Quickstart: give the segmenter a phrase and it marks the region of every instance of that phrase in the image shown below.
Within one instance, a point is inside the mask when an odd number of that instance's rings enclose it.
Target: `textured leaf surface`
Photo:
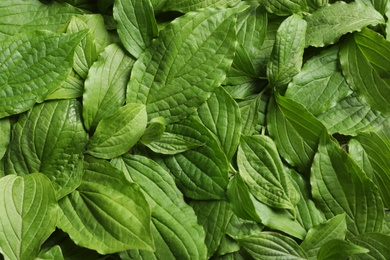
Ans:
[[[122,251],[130,249],[139,249],[154,250],[151,234],[150,220],[151,216],[149,205],[137,184],[129,182],[126,178],[123,172],[110,165],[107,161],[96,159],[92,157],[86,157],[85,169],[82,182],[78,189],[66,197],[59,201],[60,211],[60,217],[57,226],[69,235],[77,245],[98,251],[101,254],[105,254]]]
[[[82,176],[83,154],[88,138],[81,121],[81,110],[80,103],[75,100],[64,100],[60,101],[52,101],[37,105],[28,113],[21,116],[13,128],[11,143],[7,157],[6,168],[7,173],[11,173],[21,175],[26,175],[30,173],[39,172],[43,173],[52,181],[57,199],[60,199],[73,191],[80,185]]]
[[[310,46],[321,47],[326,45],[335,43],[342,35],[355,31],[359,31],[363,28],[369,25],[376,25],[380,23],[384,23],[384,19],[382,15],[376,11],[373,7],[363,5],[353,2],[347,4],[341,0],[334,3],[326,5],[305,17],[306,22],[307,20],[306,42],[306,46]]]
[[[7,259],[19,259],[17,260],[29,259],[37,257],[41,246],[43,243],[55,229],[57,218],[57,205],[54,191],[49,179],[40,173],[35,173],[22,177],[13,175],[9,175],[0,179],[0,188],[1,192],[0,197],[0,250]]]
[[[139,184],[151,208],[152,216],[152,223],[153,227],[152,232],[156,248],[154,252],[139,251],[138,253],[131,252],[138,257],[143,255],[143,259],[206,259],[206,247],[204,243],[205,234],[202,228],[198,225],[196,215],[192,208],[185,203],[182,193],[178,190],[170,174],[152,160],[141,156],[125,155],[112,161],[113,165],[123,170],[128,178]]]
[[[10,142],[11,133],[11,129],[10,120],[7,118],[0,120],[0,159],[3,158],[3,157],[6,152],[8,145]]]
[[[351,240],[353,243],[369,250],[369,252],[364,252],[367,254],[361,254],[352,256],[351,259],[355,260],[356,259],[366,259],[385,260],[390,258],[390,249],[388,245],[388,241],[390,241],[390,236],[382,233],[366,233],[353,238]]]
[[[190,13],[177,19],[168,25],[161,31],[159,36],[136,62],[132,71],[132,76],[128,84],[127,97],[127,102],[136,102],[146,104],[149,118],[160,116],[164,117],[168,123],[179,121],[195,111],[201,104],[209,98],[214,90],[222,83],[234,57],[235,37],[235,15],[236,9],[204,9],[202,12]]]
[[[0,118],[11,115],[23,112],[31,108],[37,102],[42,102],[52,92],[57,88],[62,85],[71,71],[74,49],[85,35],[86,31],[70,35],[60,35],[44,31],[33,31],[24,33],[11,37],[0,44],[0,75]]]
[[[368,253],[368,249],[356,245],[348,241],[337,239],[334,240],[329,241],[322,246],[318,253],[317,258],[319,260],[337,260],[341,258],[346,258],[350,257],[350,259],[355,259],[349,256],[356,254]]]
[[[163,11],[177,11],[185,13],[190,11],[194,11],[198,9],[210,7],[220,7],[232,5],[232,6],[236,3],[240,1],[236,0],[189,0],[191,1],[185,0],[178,0],[174,1],[166,1],[166,3],[163,9]]]
[[[305,0],[265,0],[264,3],[265,6],[268,11],[275,14],[279,16],[287,16],[292,14],[296,14],[308,11],[308,8],[307,1]]]

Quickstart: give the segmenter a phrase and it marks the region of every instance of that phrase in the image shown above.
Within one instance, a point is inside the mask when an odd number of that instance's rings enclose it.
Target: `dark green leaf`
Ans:
[[[366,248],[370,251],[368,253],[366,249],[366,254],[360,254],[352,256],[350,259],[354,260],[359,259],[382,260],[386,260],[390,258],[390,249],[389,247],[390,235],[386,235],[382,233],[366,233],[350,239],[355,244],[364,248]]]
[[[2,159],[5,153],[10,142],[11,133],[11,129],[10,120],[7,118],[3,118],[5,119],[0,119],[0,159]]]
[[[329,241],[322,246],[319,251],[317,257],[318,260],[333,260],[346,259],[351,256],[357,254],[367,253],[368,249],[356,245],[348,241],[337,239]]]

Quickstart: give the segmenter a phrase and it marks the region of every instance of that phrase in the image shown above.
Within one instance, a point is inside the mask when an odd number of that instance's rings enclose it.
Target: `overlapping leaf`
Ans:
[[[220,7],[232,5],[240,1],[236,0],[193,0],[189,1],[185,0],[178,0],[176,1],[166,1],[165,5],[164,6],[163,11],[177,11],[185,13],[190,11],[194,11],[198,9],[210,7]]]
[[[9,142],[10,144],[11,131],[11,127],[10,122],[8,118],[6,118],[0,120],[0,159],[3,158],[3,157],[6,152]]]

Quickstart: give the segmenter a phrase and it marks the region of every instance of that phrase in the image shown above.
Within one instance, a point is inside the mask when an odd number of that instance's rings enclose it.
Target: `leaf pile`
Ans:
[[[6,0],[0,3],[0,250],[5,259],[326,259],[390,259],[390,100],[390,5],[387,0],[358,0],[349,2],[320,0],[273,0],[251,1],[227,0],[64,0],[58,1]]]

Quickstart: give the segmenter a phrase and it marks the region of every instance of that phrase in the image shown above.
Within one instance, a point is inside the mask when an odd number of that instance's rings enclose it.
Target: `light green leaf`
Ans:
[[[267,125],[270,136],[273,139],[280,154],[290,165],[297,168],[301,173],[308,174],[311,164],[317,149],[320,137],[326,130],[324,126],[311,114],[303,106],[288,98],[276,94],[275,97],[271,99],[268,107],[267,120]]]
[[[150,0],[115,0],[113,10],[113,15],[117,25],[118,34],[126,50],[137,59],[139,58],[140,54],[144,52],[151,42],[158,34],[157,22],[154,16],[153,8]]]
[[[384,113],[390,114],[390,103],[387,98],[390,94],[390,74],[388,68],[390,64],[390,42],[386,40],[379,34],[369,29],[365,29],[359,33],[355,33],[346,39],[343,43],[340,50],[340,62],[343,73],[348,83],[351,87],[358,95],[361,100],[369,105],[374,109]]]
[[[51,180],[58,200],[73,191],[80,185],[82,176],[83,154],[87,141],[88,137],[83,127],[81,119],[81,104],[75,100],[48,101],[33,107],[34,108],[20,117],[18,121],[13,127],[12,137],[7,157],[5,168],[8,174],[26,175],[30,173],[39,172],[43,173]]]
[[[384,22],[384,17],[372,7],[359,4],[355,2],[352,2],[348,4],[342,1],[338,1],[332,4],[328,4],[318,9],[314,12],[304,17],[307,22],[306,41],[306,46],[322,47],[336,42],[343,35],[355,31],[359,31],[363,28],[369,25],[376,25]]]
[[[390,154],[390,132],[386,129],[384,129],[378,133],[372,132],[363,132],[350,141],[349,146],[350,155],[368,175],[374,182],[378,186],[381,197],[386,208],[390,208],[390,160],[389,162]]]
[[[156,247],[156,249],[153,253],[140,250],[136,257],[140,259],[139,255],[144,256],[143,259],[206,259],[207,248],[204,243],[205,235],[203,229],[198,225],[196,216],[192,208],[185,203],[182,193],[177,188],[171,175],[160,166],[149,158],[127,154],[119,158],[113,159],[112,164],[121,169],[125,172],[127,178],[132,180],[139,184],[151,208],[152,216],[152,223],[153,227],[152,232]]]
[[[0,250],[6,259],[25,260],[33,259],[38,256],[40,248],[43,243],[55,229],[57,218],[57,203],[53,188],[49,179],[39,172],[22,177],[13,175],[9,175],[0,179],[0,241]]]
[[[306,255],[303,249],[292,239],[284,235],[278,233],[272,232],[262,232],[247,237],[236,239],[243,248],[255,259],[269,260],[273,259],[296,260],[303,260],[307,259]]]
[[[203,145],[204,144],[196,140],[192,140],[191,136],[185,136],[175,133],[164,132],[160,138],[146,145],[151,150],[156,153],[168,155],[173,155],[184,152],[191,149],[194,149]]]
[[[3,118],[5,119],[0,119],[0,159],[2,159],[6,152],[8,146],[10,142],[11,133],[11,129],[10,120],[7,118]]]
[[[317,117],[325,126],[330,134],[339,133],[345,135],[355,136],[364,131],[375,131],[381,128],[385,125],[388,125],[390,121],[390,114],[385,114],[373,109],[359,98],[358,98],[355,93],[343,99],[335,106],[324,113],[317,116]]]
[[[47,250],[43,251],[40,252],[38,257],[33,260],[64,260],[64,258],[62,252],[61,247],[57,245]]]
[[[68,76],[63,84],[46,97],[46,100],[69,99],[78,98],[83,96],[84,88],[84,80],[72,69],[71,73]]]
[[[347,231],[346,218],[346,214],[341,214],[332,218],[325,223],[315,226],[308,231],[307,235],[304,240],[300,245],[302,249],[307,253],[308,259],[317,260],[317,254],[320,249],[325,243],[334,239],[338,239],[342,240],[346,238],[345,237]]]
[[[348,236],[358,235],[368,232],[380,232],[382,228],[384,216],[384,207],[378,189],[362,170],[348,155],[339,145],[336,141],[324,135],[319,146],[318,151],[314,159],[311,171],[311,177],[312,195],[318,206],[324,213],[328,219],[340,214],[346,213],[347,217]]]
[[[162,117],[158,117],[150,120],[146,129],[140,140],[144,145],[150,144],[152,142],[160,139],[162,136],[165,130],[165,119]]]
[[[260,133],[261,128],[265,127],[265,121],[267,104],[270,97],[262,92],[250,97],[238,103],[240,107],[241,117],[241,131],[243,135],[251,135]]]
[[[92,157],[86,157],[83,180],[77,190],[65,197],[59,201],[60,211],[60,217],[57,226],[69,235],[77,245],[98,251],[101,254],[107,254],[132,249],[137,249],[154,250],[150,224],[151,216],[149,205],[139,187],[136,183],[132,183],[127,180],[123,172],[117,169],[104,160],[96,159]]]
[[[184,13],[204,8],[217,7],[233,6],[236,3],[240,1],[238,0],[189,0],[191,1],[186,0],[182,0],[170,1],[168,0],[164,6],[162,10],[163,11],[165,12],[170,11],[178,11]]]
[[[252,221],[243,219],[238,217],[237,215],[233,214],[231,218],[227,227],[226,234],[233,238],[237,238],[249,236],[254,234],[259,233],[263,230],[264,226],[262,224]]]
[[[277,31],[275,41],[269,62],[267,66],[267,76],[272,86],[283,92],[285,89],[285,85],[289,83],[296,74],[301,70],[302,64],[302,60],[305,43],[306,21],[297,15],[292,15],[283,21]]]
[[[387,6],[389,2],[388,0],[356,0],[356,2],[360,4],[369,6],[375,8],[375,10],[376,10],[383,15],[385,15],[387,8]]]
[[[137,142],[145,131],[147,123],[147,116],[145,106],[141,104],[129,103],[119,109],[111,115],[101,120],[97,126],[95,133],[89,140],[87,153],[99,158],[110,159],[128,152]]]
[[[73,51],[80,41],[86,35],[85,31],[76,34],[68,35],[60,35],[46,31],[34,31],[20,34],[9,38],[0,44],[0,62],[2,65],[0,69],[0,105],[0,118],[26,111],[32,107],[37,102],[42,102],[52,92],[63,84],[71,71]]]
[[[205,241],[207,248],[207,257],[209,258],[215,253],[218,248],[225,233],[228,224],[231,217],[232,217],[233,213],[228,202],[224,201],[192,201],[190,205],[192,206],[197,216],[199,225],[202,225],[205,232]]]
[[[127,102],[136,102],[146,104],[149,118],[161,116],[166,119],[167,124],[181,120],[193,112],[210,97],[212,93],[224,80],[228,69],[231,65],[234,56],[235,42],[235,14],[238,9],[203,9],[202,11],[189,13],[173,21],[160,32],[159,38],[155,40],[134,65],[131,78],[128,85],[127,94]]]
[[[303,12],[307,12],[308,8],[307,1],[305,0],[265,0],[264,3],[265,8],[271,13],[273,13],[279,16],[288,16],[294,14],[299,14]]]
[[[0,2],[0,13],[3,14],[0,18],[0,24],[2,25],[0,29],[0,41],[18,33],[33,30],[49,30],[55,32],[66,26],[72,16],[82,15],[84,11],[67,4],[53,2],[53,3],[46,5],[39,1],[19,0],[4,0]]]
[[[224,153],[220,147],[218,142],[206,127],[192,117],[188,119],[184,120],[179,123],[167,127],[167,131],[181,134],[186,132],[191,133],[191,137],[204,144],[195,149],[188,150],[184,152],[170,156],[166,156],[162,157],[163,161],[176,179],[176,183],[185,196],[195,199],[201,200],[218,199],[226,199],[225,193],[228,182],[229,163]]]
[[[98,60],[94,63],[89,71],[88,77],[85,82],[85,90],[83,96],[83,115],[85,127],[92,133],[101,120],[110,116],[122,106],[125,102],[126,85],[130,76],[130,73],[134,60],[128,56],[118,44],[112,44],[105,48]]]
[[[335,106],[339,100],[348,96],[352,92],[345,80],[341,72],[338,55],[339,51],[339,46],[337,46],[324,50],[319,54],[314,56],[305,63],[302,69],[293,79],[288,86],[285,96],[305,106],[308,111],[314,115],[318,115],[325,112],[330,108]]]
[[[220,86],[212,95],[197,111],[198,118],[215,136],[219,142],[229,161],[230,161],[236,152],[240,139],[240,132],[241,124],[240,111],[238,105],[232,97]]]
[[[294,210],[300,198],[299,194],[291,182],[284,168],[274,143],[270,137],[259,135],[249,136],[241,136],[240,146],[238,150],[237,161],[239,171],[244,181],[248,186],[250,192],[260,201],[272,207]]]
[[[351,242],[355,244],[364,248],[369,249],[364,252],[365,254],[354,255],[349,258],[353,260],[364,259],[386,260],[390,258],[390,249],[388,244],[390,240],[390,236],[382,233],[366,233],[361,235],[351,238]]]
[[[355,254],[367,253],[368,249],[356,245],[348,241],[337,239],[329,241],[322,246],[319,251],[317,257],[318,260],[332,260],[347,259],[349,256],[352,260],[351,256]]]

